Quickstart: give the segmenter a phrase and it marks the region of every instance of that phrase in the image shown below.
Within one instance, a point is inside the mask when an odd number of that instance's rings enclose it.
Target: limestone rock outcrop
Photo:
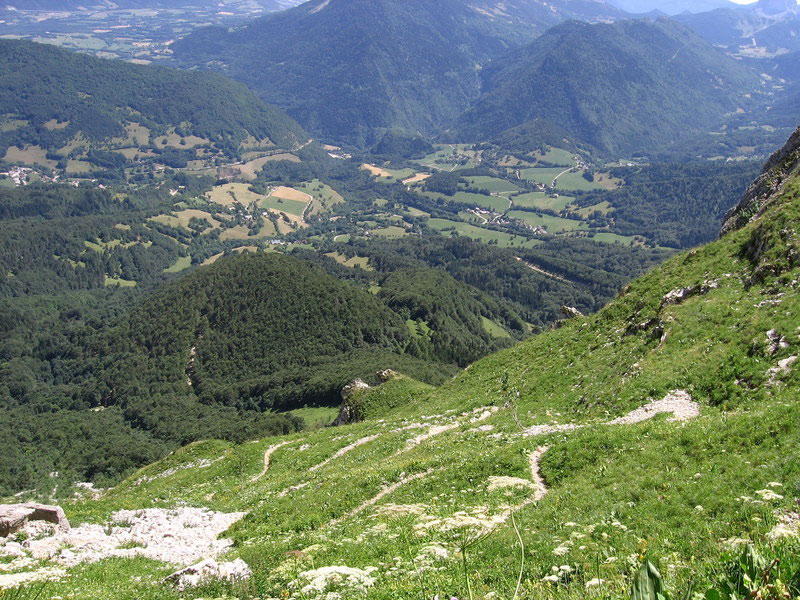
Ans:
[[[230,562],[218,562],[213,559],[208,559],[178,571],[167,577],[165,581],[174,584],[177,589],[182,590],[208,583],[213,580],[222,580],[230,582],[244,581],[252,577],[252,572],[248,565],[240,558]]]
[[[36,521],[42,521],[53,524],[61,531],[68,531],[70,526],[65,514],[61,507],[32,503],[16,504],[0,505],[0,537],[7,537],[26,527],[30,523]]]

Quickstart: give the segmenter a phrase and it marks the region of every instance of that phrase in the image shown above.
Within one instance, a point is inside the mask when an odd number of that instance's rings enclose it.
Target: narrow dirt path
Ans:
[[[263,467],[260,473],[256,475],[250,479],[250,483],[254,483],[263,477],[268,471],[270,466],[270,462],[271,456],[274,452],[283,447],[291,443],[290,441],[280,443],[271,446],[265,451],[263,459]]]
[[[442,425],[433,425],[424,433],[408,440],[405,446],[396,451],[393,457],[408,451],[433,438],[444,433],[455,430],[464,425],[478,423],[487,419],[495,414],[500,408],[491,406],[489,407],[482,407],[470,413],[461,414],[458,420],[453,423]],[[483,411],[479,415],[477,411]]]
[[[560,177],[567,173],[571,171],[573,167],[571,167],[558,174],[553,180],[552,185],[551,187],[555,188],[557,186],[557,182]]]
[[[436,470],[432,468],[426,471],[415,474],[404,478],[386,487],[373,497],[367,500],[354,509],[344,515],[329,522],[326,527],[334,526],[343,521],[352,518],[380,501],[380,500],[394,492],[401,487],[417,480],[427,477]]]
[[[700,413],[700,405],[694,401],[689,393],[683,390],[676,390],[669,393],[663,400],[653,401],[632,411],[626,415],[600,424],[604,426],[615,426],[637,424],[651,419],[660,414],[673,414],[669,421],[684,421],[698,417]],[[526,436],[533,437],[560,432],[569,432],[585,428],[590,425],[562,424],[555,424],[551,425],[535,425],[524,431]]]
[[[302,219],[304,223],[307,223],[306,219],[315,199],[313,195],[295,189],[298,193],[303,194],[307,199],[308,197],[308,202],[302,214]]]
[[[531,480],[534,484],[535,488],[534,487],[533,501],[536,502],[542,499],[547,494],[548,490],[540,470],[540,463],[542,456],[546,453],[549,448],[546,446],[539,446],[530,456],[530,462]]]
[[[381,434],[377,434],[368,436],[355,441],[349,445],[342,448],[322,462],[311,467],[308,471],[313,472],[325,466],[334,460],[337,459],[353,450],[378,438],[381,437]]]
[[[560,281],[564,283],[574,284],[575,282],[569,280],[564,277],[548,271],[534,264],[528,262],[519,257],[514,257],[520,262],[530,269],[540,274],[553,279]]]

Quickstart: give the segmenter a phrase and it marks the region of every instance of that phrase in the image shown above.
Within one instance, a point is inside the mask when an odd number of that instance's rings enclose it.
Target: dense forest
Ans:
[[[16,449],[0,474],[0,487],[6,490],[37,485],[47,472],[57,469],[73,479],[108,480],[181,444],[208,437],[239,440],[304,426],[298,419],[274,412],[311,405],[337,405],[341,388],[355,377],[373,381],[376,370],[391,368],[430,383],[440,383],[468,362],[521,338],[523,322],[511,307],[433,270],[402,271],[390,276],[377,296],[348,281],[337,280],[310,262],[277,254],[233,256],[161,286],[152,292],[111,288],[53,294],[38,289],[37,294],[3,300],[0,394],[5,424],[20,423],[20,427],[4,427],[7,447]],[[501,336],[485,331],[483,317],[503,332],[505,323],[514,326]],[[33,460],[28,452],[41,442],[53,449]],[[438,300],[431,302],[432,291],[439,291]],[[109,451],[119,445],[126,451]]]
[[[597,212],[590,217],[594,225],[609,226],[610,230],[621,235],[644,235],[656,245],[677,249],[688,248],[713,240],[726,213],[735,205],[748,185],[758,173],[758,164],[749,162],[727,164],[705,163],[659,164],[641,167],[623,167],[611,170],[612,176],[623,178],[627,184],[617,190],[592,192],[579,196],[578,203],[585,208],[608,202],[612,208],[605,216]]]
[[[495,312],[499,315],[518,315],[536,331],[559,319],[561,306],[574,306],[585,312],[592,312],[603,306],[630,279],[663,261],[670,253],[641,247],[633,248],[620,245],[599,244],[586,239],[554,238],[532,249],[503,249],[461,237],[424,236],[412,239],[388,240],[353,240],[347,244],[333,244],[321,247],[321,252],[336,250],[347,256],[366,256],[378,274],[345,268],[342,276],[356,277],[368,282],[402,269],[433,268],[443,270],[456,280],[484,293],[503,305],[512,307],[513,313],[504,308]],[[310,260],[330,260],[308,251],[294,251],[298,255]],[[500,319],[511,332],[518,328],[513,317],[504,317]],[[536,265],[558,277],[546,275],[533,269],[528,265]]]

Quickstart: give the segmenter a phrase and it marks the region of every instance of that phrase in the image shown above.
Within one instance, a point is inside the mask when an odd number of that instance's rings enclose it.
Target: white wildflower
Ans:
[[[760,496],[762,500],[766,501],[781,500],[785,498],[781,495],[776,493],[770,489],[765,489],[763,490],[756,491],[756,494]]]
[[[345,566],[330,566],[302,572],[298,575],[298,579],[290,583],[290,589],[299,589],[303,595],[317,597],[337,589],[346,590],[352,593],[366,594],[369,588],[375,584],[376,578],[371,575],[378,569],[374,567],[368,567],[364,570]]]
[[[595,578],[585,583],[585,587],[588,588],[586,589],[600,586],[604,584],[605,580],[599,578]]]

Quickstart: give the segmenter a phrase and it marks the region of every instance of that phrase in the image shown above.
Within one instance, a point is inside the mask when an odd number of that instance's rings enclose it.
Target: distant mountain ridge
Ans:
[[[209,28],[192,34],[174,44],[174,57],[180,66],[208,68],[221,71],[247,84],[266,100],[282,107],[313,133],[329,139],[365,146],[378,141],[378,133],[394,127],[425,134],[433,134],[461,114],[480,93],[479,72],[481,65],[511,48],[530,42],[546,28],[571,17],[600,20],[623,17],[623,11],[602,2],[581,0],[546,3],[542,1],[516,2],[441,0],[434,3],[423,0],[313,0],[290,10],[263,17],[239,29]]]
[[[646,13],[652,11],[660,11],[669,15],[673,15],[685,12],[697,13],[712,10],[719,8],[731,8],[735,6],[730,0],[609,0],[611,4],[632,13]]]
[[[612,24],[565,23],[552,29],[531,44],[494,61],[481,72],[484,94],[458,121],[454,129],[460,140],[482,140],[537,119],[547,121],[563,129],[574,138],[604,152],[614,154],[641,151],[678,140],[697,130],[720,123],[726,113],[736,111],[744,94],[759,86],[758,78],[745,67],[716,50],[689,29],[670,19],[661,18],[655,21],[643,20],[622,21]]]
[[[236,4],[248,4],[271,11],[282,10],[299,4],[301,0],[158,0],[17,0],[9,0],[1,7],[10,10],[35,11],[65,11],[84,10],[168,8],[191,6],[217,7],[224,11],[226,6]]]
[[[761,0],[756,4],[723,8],[698,14],[688,14],[676,15],[676,19],[690,27],[713,44],[726,47],[730,51],[743,51],[757,57],[767,54],[773,54],[800,50],[800,8],[794,0]]]

